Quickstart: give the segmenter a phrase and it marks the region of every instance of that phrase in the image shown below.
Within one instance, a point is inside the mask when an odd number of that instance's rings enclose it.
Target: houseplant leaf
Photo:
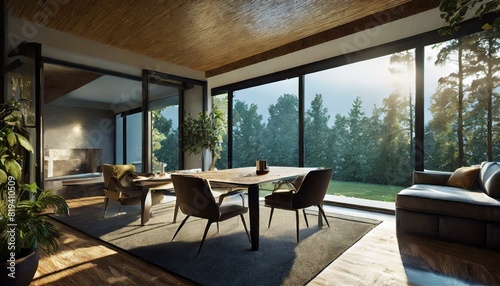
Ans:
[[[35,152],[34,151],[32,146],[30,142],[23,136],[19,134],[16,134],[17,140],[25,149],[31,153]]]
[[[2,184],[7,182],[7,175],[1,168],[0,171],[0,183],[2,183]]]
[[[20,180],[21,176],[21,172],[22,168],[21,167],[17,161],[11,158],[7,158],[9,159],[5,159],[4,164],[6,171],[12,175],[16,180]]]
[[[17,142],[16,138],[15,133],[10,130],[8,130],[7,133],[7,142],[8,142],[10,146],[14,146],[18,143]]]

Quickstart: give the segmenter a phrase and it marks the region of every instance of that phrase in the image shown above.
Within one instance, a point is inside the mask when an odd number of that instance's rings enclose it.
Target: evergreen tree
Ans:
[[[353,103],[348,117],[337,116],[334,128],[334,132],[340,132],[337,136],[338,157],[336,161],[338,167],[339,179],[349,181],[365,182],[365,175],[369,173],[369,165],[367,152],[363,145],[366,140],[368,124],[368,119],[365,115],[362,109],[362,102],[360,97],[356,97]]]
[[[425,143],[424,147],[426,159],[426,168],[429,169],[451,171],[455,169],[456,161],[452,159],[457,157],[457,145],[453,142],[457,142],[456,137],[456,115],[456,107],[457,93],[455,88],[451,85],[445,83],[446,79],[441,78],[436,92],[431,96],[430,111],[433,116],[426,126],[425,135]]]
[[[305,113],[304,133],[305,139],[305,166],[316,166],[331,167],[333,160],[331,153],[332,146],[329,144],[330,130],[328,126],[329,117],[327,108],[323,107],[323,100],[321,94],[316,94],[314,98],[311,102],[311,108]]]
[[[263,131],[264,127],[262,123],[262,115],[257,114],[257,105],[253,104],[249,106],[244,101],[235,100],[233,108],[233,121],[232,125],[233,131],[233,167],[253,166],[258,158],[265,158],[264,149],[265,148],[264,143]]]
[[[415,80],[415,58],[413,50],[407,50],[402,52],[391,55],[390,60],[390,64],[389,71],[393,74],[399,74],[403,76],[406,80],[402,84],[402,89],[397,91],[402,92],[402,97],[406,90],[408,90],[407,101],[407,105],[406,109],[409,114],[406,118],[401,118],[408,126],[407,130],[409,134],[408,137],[411,143],[408,145],[409,159],[410,157],[409,164],[414,165],[414,119],[414,112],[413,91],[412,93],[414,78]]]
[[[330,138],[331,146],[330,151],[333,158],[333,163],[334,173],[333,177],[338,180],[345,181],[349,181],[350,179],[349,168],[347,168],[348,164],[346,160],[345,154],[347,149],[353,147],[348,145],[348,134],[349,130],[348,125],[348,120],[346,116],[341,116],[340,114],[336,114],[334,124],[331,129],[331,140]]]
[[[379,183],[395,185],[410,185],[413,167],[410,163],[411,153],[408,152],[408,147],[411,143],[409,128],[410,130],[408,102],[405,95],[398,92],[394,92],[383,100],[382,106],[379,112],[382,118],[381,146],[380,155],[377,167],[385,171]]]
[[[457,67],[457,71],[450,74],[439,79],[439,85],[438,90],[447,93],[443,94],[438,93],[433,95],[433,97],[444,96],[452,96],[449,107],[457,117],[451,119],[448,124],[456,127],[449,131],[456,133],[455,138],[452,142],[457,142],[457,152],[450,158],[453,163],[452,170],[464,165],[464,149],[463,118],[465,109],[464,104],[465,91],[464,80],[468,73],[468,66],[464,62],[464,56],[468,53],[467,46],[470,42],[470,37],[456,39],[434,46],[440,49],[434,65],[445,65],[453,62]],[[443,110],[435,109],[435,113],[450,112]],[[437,114],[433,114],[434,121]]]
[[[269,106],[269,116],[266,129],[264,133],[265,137],[262,142],[266,147],[265,152],[265,156],[271,165],[292,166],[298,166],[298,160],[298,99],[296,95],[288,94],[284,94],[278,98],[276,103]]]
[[[468,101],[472,103],[471,110],[471,115],[481,116],[480,112],[476,115],[472,111],[478,112],[480,110],[484,110],[486,121],[486,129],[487,155],[481,160],[487,160],[492,161],[495,147],[499,148],[500,141],[499,140],[500,134],[499,130],[500,122],[499,107],[498,109],[499,93],[495,92],[500,83],[500,59],[498,54],[500,47],[500,31],[496,28],[477,33],[470,36],[470,54],[467,60],[470,67],[471,73],[474,77],[471,83],[471,99]]]

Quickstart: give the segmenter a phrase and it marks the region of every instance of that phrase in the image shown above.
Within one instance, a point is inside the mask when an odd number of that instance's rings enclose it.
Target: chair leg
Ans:
[[[309,228],[308,219],[307,218],[305,209],[302,209],[304,216],[307,228]]]
[[[211,225],[212,221],[209,220],[207,223],[204,233],[203,237],[198,250],[197,256],[197,258],[200,252],[204,242],[209,229]]]
[[[241,219],[243,223],[243,225],[247,235],[247,237],[250,243],[251,243],[250,235],[249,234],[245,220],[243,214],[240,214]]]
[[[321,205],[319,204],[317,205],[321,214],[326,222],[328,226],[329,228],[330,226],[324,211]]]
[[[299,211],[297,210],[295,210],[296,218],[296,229],[297,243],[299,243]]]
[[[174,212],[173,223],[176,223],[176,221],[178,213],[179,206],[177,202],[175,205]]]
[[[270,226],[271,222],[274,210],[274,209],[272,206],[271,209],[268,225],[268,229]]]
[[[187,220],[190,216],[186,216],[177,229],[171,241],[173,241],[175,238],[177,234],[183,226]]]
[[[109,198],[107,197],[105,197],[104,202],[105,205],[104,208],[103,218],[107,217],[106,216],[106,212],[109,200]]]
[[[240,193],[240,196],[242,200],[242,206],[245,207],[245,202],[244,193]]]

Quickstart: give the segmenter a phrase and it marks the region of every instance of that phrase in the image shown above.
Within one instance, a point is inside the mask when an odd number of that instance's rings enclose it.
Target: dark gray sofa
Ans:
[[[468,245],[478,246],[496,249],[500,249],[500,164],[496,162],[482,162],[469,188],[450,186],[452,172],[428,171],[414,171],[414,185],[399,192],[396,197],[396,227],[398,237],[407,234],[425,236]],[[458,178],[455,173],[454,178]]]

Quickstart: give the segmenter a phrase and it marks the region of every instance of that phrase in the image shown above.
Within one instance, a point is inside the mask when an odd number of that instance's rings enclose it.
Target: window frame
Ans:
[[[211,96],[216,96],[224,93],[228,94],[228,158],[227,166],[232,169],[232,122],[231,118],[233,103],[233,97],[234,91],[279,81],[295,77],[299,78],[298,88],[299,108],[299,139],[297,143],[299,152],[299,167],[304,167],[304,109],[305,75],[312,73],[334,68],[399,52],[415,48],[415,131],[414,170],[420,171],[424,170],[424,158],[425,154],[424,145],[424,115],[425,111],[424,96],[424,69],[425,57],[424,50],[426,46],[457,38],[482,31],[482,23],[495,20],[497,15],[494,12],[481,16],[481,19],[476,18],[465,21],[461,23],[460,29],[453,34],[444,36],[439,34],[438,29],[373,47],[341,55],[296,67],[257,77],[233,83],[217,87],[211,88]]]

